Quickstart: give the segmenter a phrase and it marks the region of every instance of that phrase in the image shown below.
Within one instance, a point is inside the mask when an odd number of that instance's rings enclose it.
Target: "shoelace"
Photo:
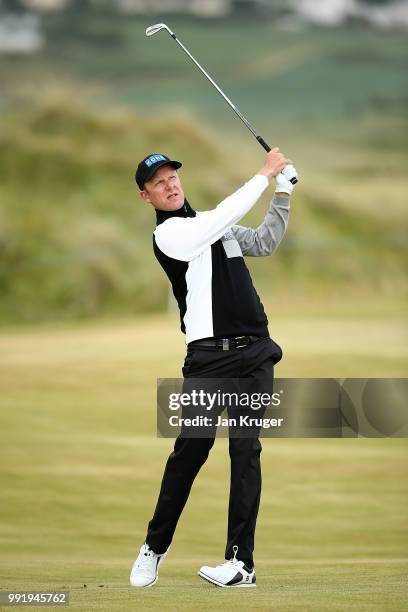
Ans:
[[[218,565],[217,567],[221,567],[227,565],[234,565],[238,563],[239,561],[236,557],[238,550],[238,546],[236,545],[234,546],[233,547],[234,557],[231,559],[223,563]]]
[[[145,545],[143,554],[139,562],[138,562],[136,567],[141,568],[146,565],[147,565],[151,558],[155,556],[154,552],[151,550],[146,546]]]

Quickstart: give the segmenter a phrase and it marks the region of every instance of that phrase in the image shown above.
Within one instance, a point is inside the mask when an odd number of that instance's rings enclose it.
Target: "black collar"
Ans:
[[[156,213],[157,225],[162,223],[168,219],[174,217],[196,217],[196,211],[192,209],[190,205],[185,198],[183,206],[176,210],[172,211],[165,211],[156,209]]]

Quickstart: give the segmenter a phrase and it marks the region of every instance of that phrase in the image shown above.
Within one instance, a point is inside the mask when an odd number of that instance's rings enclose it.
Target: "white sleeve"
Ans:
[[[172,258],[183,261],[191,261],[222,236],[227,230],[244,216],[253,206],[268,186],[269,182],[265,176],[257,174],[239,189],[221,202],[214,210],[202,212],[195,217],[172,217],[157,227],[154,233],[157,245],[162,252]]]

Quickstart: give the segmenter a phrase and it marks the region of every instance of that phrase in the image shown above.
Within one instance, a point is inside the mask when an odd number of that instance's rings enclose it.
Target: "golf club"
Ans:
[[[256,139],[267,152],[271,151],[271,147],[266,142],[256,131],[246,118],[237,108],[210,76],[180,41],[169,27],[163,23],[159,23],[151,26],[146,29],[146,36],[150,37],[162,30],[166,30],[210,82],[216,89],[241,120],[251,132]],[[295,171],[292,165],[289,165],[284,168],[283,172],[292,184],[296,184],[298,181]]]

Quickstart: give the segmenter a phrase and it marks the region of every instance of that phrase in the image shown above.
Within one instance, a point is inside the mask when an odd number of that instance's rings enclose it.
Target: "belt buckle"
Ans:
[[[223,338],[222,341],[222,350],[224,351],[228,351],[230,347],[229,344],[229,339],[227,338]]]
[[[248,337],[244,336],[239,336],[241,337],[237,337],[233,340],[235,340],[235,348],[240,349],[238,348],[242,348],[248,345],[248,343],[239,344],[240,339],[242,341],[246,338]]]

